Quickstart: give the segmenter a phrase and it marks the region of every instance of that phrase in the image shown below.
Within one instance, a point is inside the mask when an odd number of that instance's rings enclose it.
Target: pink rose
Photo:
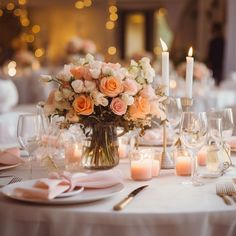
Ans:
[[[100,90],[101,92],[109,97],[115,97],[120,94],[123,90],[123,86],[122,82],[118,79],[112,76],[108,76],[110,77],[105,77],[101,79],[100,84]]]
[[[153,89],[151,85],[147,85],[140,91],[140,95],[145,98],[149,99],[153,99],[156,98],[155,90]]]
[[[129,110],[130,118],[134,120],[137,119],[145,119],[146,115],[150,114],[150,105],[149,100],[141,96],[140,96],[136,98],[134,103],[130,106]]]
[[[128,94],[129,95],[136,95],[139,90],[139,89],[138,85],[136,81],[131,79],[126,79],[123,83],[124,88],[124,92]]]
[[[127,104],[121,99],[117,97],[118,98],[113,98],[111,103],[110,106],[110,107],[114,114],[115,113],[116,115],[120,115],[120,116],[125,114],[127,110]]]

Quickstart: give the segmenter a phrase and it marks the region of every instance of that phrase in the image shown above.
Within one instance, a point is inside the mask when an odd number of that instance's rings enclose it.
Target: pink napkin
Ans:
[[[19,148],[13,147],[15,148],[10,148],[5,150],[1,152],[0,153],[0,164],[9,165],[13,165],[25,162],[20,158],[20,152]]]
[[[233,136],[231,137],[227,140],[228,145],[229,144],[231,148],[232,149],[236,149],[236,136]]]
[[[68,192],[73,191],[76,187],[93,188],[106,188],[123,182],[121,175],[119,171],[111,170],[106,171],[96,172],[91,174],[77,173],[73,174],[66,172],[60,175],[55,172],[50,178],[46,178],[37,180],[35,184],[31,187],[14,188],[14,194],[19,197],[34,199],[50,200],[56,197],[64,192]]]

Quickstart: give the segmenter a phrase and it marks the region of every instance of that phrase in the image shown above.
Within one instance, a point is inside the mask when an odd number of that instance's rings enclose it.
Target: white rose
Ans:
[[[89,70],[93,78],[95,79],[99,78],[100,74],[101,74],[102,62],[98,61],[94,61],[90,63],[90,68]]]
[[[84,81],[85,91],[87,92],[91,92],[96,89],[96,83],[92,81]]]
[[[84,86],[83,81],[79,80],[74,80],[71,84],[71,85],[73,89],[76,93],[80,93],[84,91]]]
[[[64,69],[61,71],[60,71],[56,77],[58,79],[62,81],[70,81],[70,80],[72,76],[72,75],[70,71],[72,67],[72,65],[64,65]]]
[[[129,94],[122,94],[121,99],[129,106],[133,104],[134,102],[134,98],[133,97],[128,95]]]
[[[69,99],[75,94],[69,89],[65,88],[64,88],[62,90],[63,97]]]
[[[94,61],[94,56],[90,54],[87,54],[85,57],[86,62],[89,62]]]
[[[135,60],[131,60],[130,66],[132,66],[137,67],[138,65],[138,64]]]
[[[40,77],[40,81],[44,82],[48,82],[52,81],[52,76],[48,75],[41,75]]]
[[[97,91],[93,91],[91,94],[92,98],[93,96],[94,103],[96,106],[100,105],[105,106],[109,105],[107,104],[109,103],[107,98],[105,98],[104,94],[101,93]]]
[[[57,100],[57,102],[62,100],[63,98],[63,96],[61,92],[57,90],[56,92],[55,90],[54,96],[56,102]]]

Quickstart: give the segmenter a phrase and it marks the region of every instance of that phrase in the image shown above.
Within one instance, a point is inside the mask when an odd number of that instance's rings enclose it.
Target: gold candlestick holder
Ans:
[[[192,98],[182,97],[181,100],[182,109],[185,113],[186,112],[190,111],[190,109],[193,105],[193,99]]]
[[[174,167],[174,162],[167,150],[167,120],[163,121],[163,147],[162,156],[161,169],[173,169]],[[169,99],[169,98],[168,96],[165,102],[165,107],[166,109]]]

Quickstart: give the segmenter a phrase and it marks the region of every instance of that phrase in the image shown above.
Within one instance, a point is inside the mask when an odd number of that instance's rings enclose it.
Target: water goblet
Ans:
[[[40,137],[41,123],[41,117],[37,114],[24,114],[19,116],[17,127],[17,135],[18,141],[21,147],[22,148],[28,152],[29,158],[30,174],[30,178],[32,178],[32,158],[34,154],[34,153],[39,146]]]
[[[183,112],[180,124],[180,136],[181,140],[184,145],[185,146],[193,152],[192,159],[191,181],[185,183],[189,183],[195,186],[199,186],[204,184],[203,183],[199,181],[196,171],[196,164],[197,159],[196,156],[198,152],[205,143],[206,142],[207,134],[207,117],[205,112],[198,113],[192,112]]]

